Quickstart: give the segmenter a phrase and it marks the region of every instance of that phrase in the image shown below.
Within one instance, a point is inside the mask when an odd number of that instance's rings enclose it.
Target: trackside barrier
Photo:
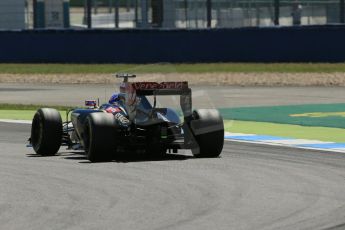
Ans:
[[[258,28],[183,30],[136,29],[126,30],[74,30],[70,29],[62,30],[32,30],[10,31],[0,31],[0,62],[7,63],[39,63],[44,62],[49,63],[146,63],[169,62],[293,62],[345,62],[345,26],[337,25],[321,26],[271,27]]]

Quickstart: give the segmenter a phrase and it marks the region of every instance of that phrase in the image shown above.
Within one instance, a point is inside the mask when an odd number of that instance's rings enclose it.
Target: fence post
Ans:
[[[212,19],[212,4],[211,0],[206,0],[207,14],[207,28],[211,28],[212,24],[211,25]]]
[[[162,27],[163,20],[164,14],[164,4],[163,0],[154,0],[156,1],[151,1],[152,15],[152,25],[156,27]],[[172,11],[174,10],[172,9],[171,9]]]
[[[34,0],[33,2],[34,20],[34,28],[44,28],[45,26],[45,5],[43,0]]]
[[[92,18],[91,14],[92,6],[92,0],[87,0],[86,5],[86,9],[87,7],[86,12],[87,24],[87,28],[90,29],[92,28]]]
[[[279,25],[279,21],[280,9],[280,4],[279,0],[274,0],[274,25]]]
[[[115,28],[119,28],[119,0],[115,0]]]
[[[141,27],[143,28],[147,28],[148,26],[148,0],[141,0]]]
[[[136,29],[138,26],[138,0],[134,0],[135,6],[135,18],[134,19]]]
[[[340,23],[345,23],[345,2],[344,0],[340,0]]]
[[[64,26],[65,28],[69,28],[70,26],[70,9],[69,0],[64,0],[63,3],[63,10]]]
[[[188,26],[187,27],[188,24],[188,4],[187,0],[184,0],[184,5],[185,13],[185,17],[186,29]]]

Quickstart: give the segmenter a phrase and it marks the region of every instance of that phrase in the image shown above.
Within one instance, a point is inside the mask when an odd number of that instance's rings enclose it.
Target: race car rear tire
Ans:
[[[92,113],[88,115],[86,120],[84,136],[84,145],[86,155],[88,160],[92,162],[96,162],[109,161],[111,160],[116,149],[115,138],[116,140],[116,122],[114,117],[112,114],[102,113]]]
[[[193,118],[194,118],[191,122],[191,127],[195,141],[196,142],[192,150],[193,155],[200,158],[207,157],[218,157],[221,153],[223,148],[224,142],[224,127],[223,120],[218,110],[212,109],[201,109],[193,111]]]
[[[31,136],[30,141],[35,152],[40,155],[44,156],[48,156],[55,155],[58,151],[61,145],[62,141],[62,121],[60,113],[56,110],[51,108],[40,108],[35,114],[32,123],[31,132]]]

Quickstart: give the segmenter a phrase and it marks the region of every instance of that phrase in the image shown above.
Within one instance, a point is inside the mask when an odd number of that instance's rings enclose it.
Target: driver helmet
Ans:
[[[110,97],[109,102],[109,104],[117,104],[124,105],[125,99],[125,94],[121,93],[115,93]]]

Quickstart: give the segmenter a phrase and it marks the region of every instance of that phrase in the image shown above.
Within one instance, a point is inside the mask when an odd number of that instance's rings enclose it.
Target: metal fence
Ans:
[[[281,25],[287,26],[298,25],[319,25],[339,23],[344,23],[344,0],[228,0],[0,0],[0,29],[24,29],[47,28],[169,28],[226,28]]]

